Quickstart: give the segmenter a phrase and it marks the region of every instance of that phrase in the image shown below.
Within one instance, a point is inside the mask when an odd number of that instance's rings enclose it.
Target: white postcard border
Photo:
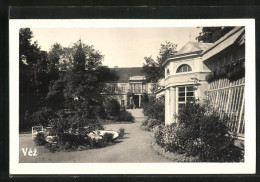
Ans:
[[[10,143],[9,147],[10,151],[10,174],[99,174],[251,174],[255,173],[256,167],[256,123],[255,78],[255,23],[254,19],[183,19],[165,19],[161,20],[141,19],[130,20],[126,19],[92,19],[78,20],[74,19],[58,20],[32,19],[11,19],[9,23],[9,99],[10,119],[9,123]],[[19,29],[24,27],[37,28],[76,28],[97,27],[101,28],[114,27],[138,27],[142,28],[147,27],[202,27],[205,26],[245,26],[246,42],[246,61],[245,96],[245,162],[241,163],[19,163]]]

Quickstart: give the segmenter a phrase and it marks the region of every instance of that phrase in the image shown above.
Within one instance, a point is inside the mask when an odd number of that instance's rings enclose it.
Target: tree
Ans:
[[[60,79],[56,80],[51,82],[49,87],[49,91],[46,98],[47,104],[47,105],[55,111],[57,111],[64,108],[65,104],[65,99],[63,91],[64,89],[64,82]]]
[[[59,67],[60,67],[64,68],[61,70],[69,70],[73,69],[74,64],[76,64],[74,61],[75,52],[79,49],[78,48],[79,44],[81,44],[81,52],[84,52],[85,58],[85,70],[94,70],[101,66],[102,66],[102,62],[104,57],[100,51],[95,49],[93,45],[87,45],[79,41],[78,43],[74,43],[72,47],[63,47],[63,49],[60,62],[59,63]]]
[[[157,81],[161,78],[163,78],[164,74],[164,70],[160,66],[158,62],[154,61],[154,59],[150,56],[151,57],[146,57],[144,58],[146,63],[146,64],[143,65],[142,73],[143,72],[145,73],[146,79],[148,82],[152,82],[154,83],[159,82]]]
[[[82,107],[86,109],[99,100],[99,88],[98,75],[96,70],[98,69],[98,65],[100,65],[104,55],[98,55],[99,51],[95,51],[92,46],[82,45],[81,41],[77,44],[77,48],[75,51],[75,44],[72,48],[75,52],[72,57],[73,57],[71,69],[67,70],[64,77],[65,86],[64,89],[64,95],[69,106],[74,107]],[[71,100],[79,100],[76,102]],[[71,104],[67,101],[72,101]],[[93,49],[87,49],[91,47]]]
[[[48,71],[58,71],[59,69],[60,60],[64,57],[64,50],[62,46],[58,43],[56,43],[52,45],[50,51],[48,53]]]
[[[166,41],[166,43],[165,44],[161,44],[161,47],[159,51],[159,54],[156,61],[150,56],[151,57],[146,57],[144,58],[146,63],[143,65],[143,69],[142,71],[145,75],[148,82],[150,82],[157,83],[160,79],[164,77],[164,69],[162,65],[169,57],[173,56],[176,52],[177,44],[174,44],[170,42]]]
[[[200,32],[198,37],[196,37],[196,41],[197,39],[199,43],[200,41],[206,43],[213,43],[215,42],[227,33],[235,27],[203,27],[202,30],[202,32]]]
[[[35,112],[42,104],[48,89],[48,81],[46,80],[47,60],[47,52],[41,51],[39,46],[37,42],[32,43],[33,33],[29,28],[21,28],[19,31],[19,102],[20,128],[25,128],[29,126],[31,122],[26,120],[26,118],[30,118],[31,113]]]

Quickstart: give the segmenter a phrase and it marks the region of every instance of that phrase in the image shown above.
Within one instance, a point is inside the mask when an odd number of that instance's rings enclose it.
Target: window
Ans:
[[[116,87],[115,86],[111,86],[111,91],[113,94],[116,90]]]
[[[177,73],[185,72],[189,72],[192,71],[191,67],[189,66],[190,65],[184,64],[180,66],[179,66],[176,72]]]
[[[178,107],[179,111],[184,108],[185,104],[187,103],[191,103],[195,101],[194,92],[194,90],[193,86],[190,86],[186,87],[178,87]]]
[[[125,93],[125,85],[121,85],[121,92],[124,93]]]

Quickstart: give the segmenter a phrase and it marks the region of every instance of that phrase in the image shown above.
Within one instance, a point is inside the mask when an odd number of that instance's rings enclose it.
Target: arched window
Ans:
[[[180,66],[179,66],[176,72],[177,73],[185,72],[189,72],[192,71],[191,67],[189,66],[190,65],[184,64]]]

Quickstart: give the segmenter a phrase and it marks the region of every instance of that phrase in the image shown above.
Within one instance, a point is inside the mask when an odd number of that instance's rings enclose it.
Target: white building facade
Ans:
[[[202,102],[205,97],[205,92],[208,88],[208,84],[205,79],[206,75],[210,72],[209,68],[203,63],[202,58],[202,52],[211,46],[212,44],[208,43],[188,42],[185,46],[180,49],[175,55],[165,61],[163,65],[165,69],[164,91],[165,99],[165,124],[168,125],[178,122],[176,117],[181,109],[189,102]]]

